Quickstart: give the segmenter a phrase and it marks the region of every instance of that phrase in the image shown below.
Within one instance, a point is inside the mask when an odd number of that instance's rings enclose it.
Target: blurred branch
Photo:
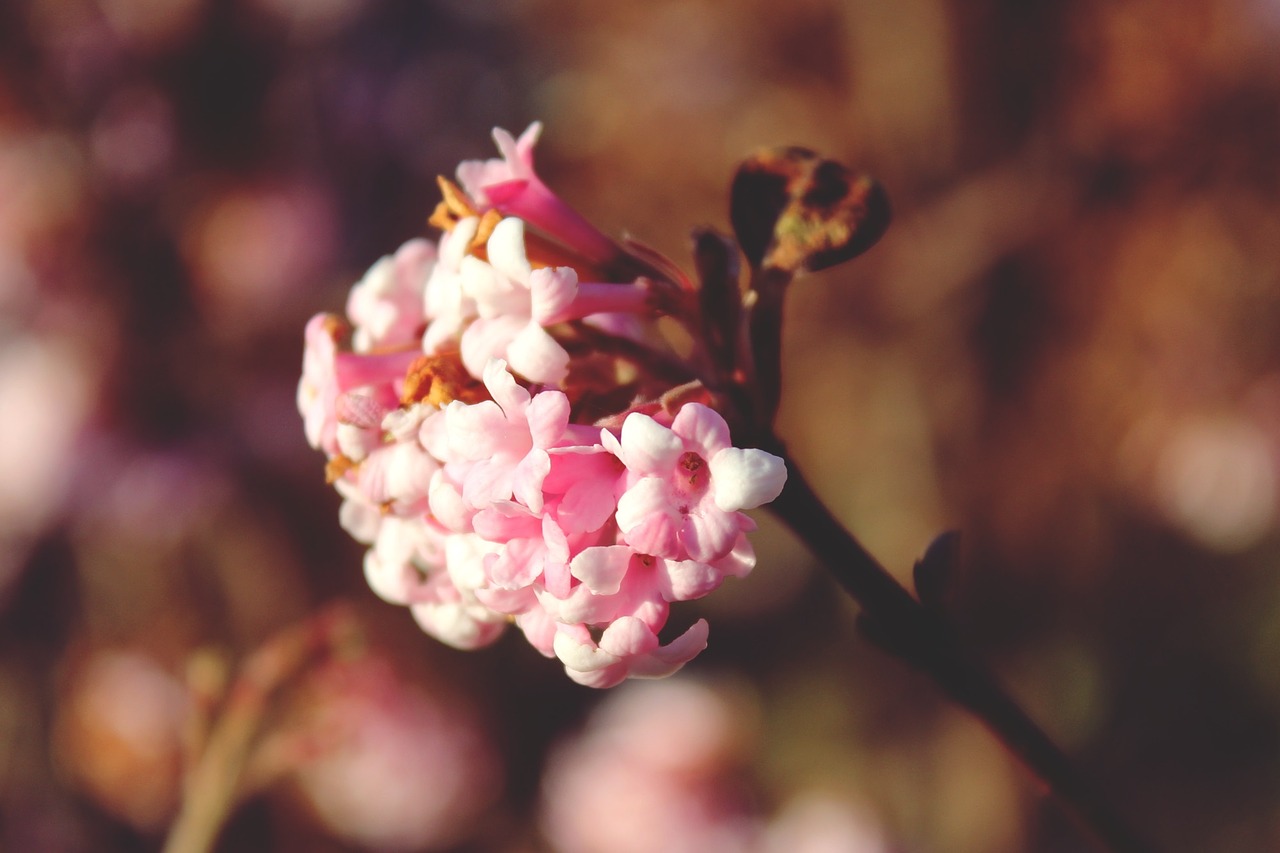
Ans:
[[[356,634],[354,621],[346,607],[329,607],[303,622],[275,634],[246,659],[225,700],[220,717],[209,726],[198,755],[193,755],[184,782],[183,805],[163,848],[164,853],[204,853],[212,848],[224,823],[242,797],[244,775],[273,699],[281,688],[319,655],[331,655],[349,646]],[[197,705],[206,705],[204,685],[196,682]],[[197,676],[209,668],[202,665],[192,674]]]
[[[1091,784],[1081,777],[1067,757],[997,683],[990,671],[962,648],[958,636],[939,613],[923,605],[901,586],[832,514],[806,480],[776,435],[766,434],[757,445],[786,459],[789,473],[784,491],[768,508],[804,542],[862,607],[860,625],[869,640],[932,677],[950,697],[975,714],[1022,763],[1043,783],[1047,790],[1103,848],[1120,853],[1145,853],[1154,849],[1133,832]]]

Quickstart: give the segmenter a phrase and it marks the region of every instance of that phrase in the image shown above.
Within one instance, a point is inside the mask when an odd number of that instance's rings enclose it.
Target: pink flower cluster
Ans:
[[[613,243],[555,197],[532,172],[532,147],[540,127],[535,124],[519,139],[494,131],[504,159],[464,163],[457,172],[461,187],[442,180],[445,199],[431,221],[446,230],[438,246],[415,239],[375,264],[350,293],[345,317],[321,313],[309,322],[297,401],[309,443],[329,457],[328,476],[343,498],[340,523],[366,545],[365,573],[372,590],[389,602],[408,606],[423,630],[458,648],[490,644],[512,622],[542,654],[560,659],[571,679],[604,688],[630,677],[659,677],[672,673],[705,648],[708,628],[702,619],[668,642],[660,640],[672,603],[704,597],[728,576],[743,577],[755,563],[746,535],[755,525],[743,512],[776,498],[787,477],[782,460],[761,450],[733,447],[728,425],[692,356],[678,357],[652,322],[661,314],[687,320],[690,284],[651,257]]]

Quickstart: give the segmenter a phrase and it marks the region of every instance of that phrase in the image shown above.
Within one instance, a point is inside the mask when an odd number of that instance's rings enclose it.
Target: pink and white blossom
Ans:
[[[513,216],[499,220],[485,243],[486,260],[460,253],[459,234],[472,241],[479,223],[473,216],[456,225],[425,288],[426,311],[430,319],[422,342],[429,353],[456,346],[460,350],[463,363],[473,376],[482,377],[485,364],[494,359],[504,360],[514,372],[537,384],[557,385],[565,379],[570,358],[563,347],[546,329],[559,323],[600,315],[608,316],[649,311],[651,299],[646,289],[636,284],[580,283],[574,268],[534,266],[527,256],[524,221]]]
[[[776,498],[787,476],[781,459],[758,449],[734,447],[725,417],[703,403],[668,404],[673,386],[699,388],[677,377],[712,361],[703,354],[679,355],[640,319],[664,313],[664,301],[690,287],[686,279],[608,283],[579,280],[579,269],[531,260],[529,226],[541,232],[534,257],[548,257],[547,236],[597,270],[624,251],[556,199],[532,171],[536,124],[518,140],[495,131],[503,159],[462,164],[458,174],[471,200],[448,202],[440,248],[416,239],[374,265],[351,290],[345,317],[321,314],[309,321],[297,401],[308,441],[330,459],[326,474],[342,497],[339,523],[367,549],[363,568],[371,591],[386,601],[407,607],[423,631],[452,646],[471,650],[493,642],[513,623],[542,655],[559,660],[572,680],[596,687],[671,674],[706,648],[709,625],[702,619],[665,644],[673,605],[707,596],[729,577],[744,578],[756,563],[747,535],[756,525],[744,512]],[[658,274],[669,265],[646,256],[636,262]]]
[[[699,620],[677,638],[664,646],[660,642],[657,633],[636,616],[623,616],[608,624],[597,643],[584,625],[561,625],[554,639],[554,650],[570,678],[583,685],[600,688],[613,686],[630,677],[657,678],[668,676],[677,671],[706,647],[709,628],[706,620]]]
[[[489,263],[463,264],[462,292],[475,303],[478,318],[468,326],[461,339],[462,361],[474,375],[481,375],[485,364],[492,359],[507,359],[513,369],[534,382],[556,384],[564,378],[569,358],[563,347],[543,328],[557,321],[576,296],[578,281],[576,272],[568,267],[533,269],[526,255],[523,221],[506,217],[496,225],[486,244]]]
[[[535,396],[516,383],[502,360],[488,362],[483,372],[485,386],[494,399],[470,405],[455,400],[444,411],[447,446],[442,455],[446,459],[470,463],[462,487],[462,499],[473,508],[479,510],[496,502],[515,499],[534,512],[540,512],[543,506],[542,483],[550,469],[549,450],[564,437],[568,425],[569,405],[565,395],[557,391],[544,391]]]
[[[420,334],[423,323],[422,303],[425,285],[436,258],[436,247],[424,238],[406,242],[393,256],[385,256],[373,265],[351,291],[347,303],[347,315],[353,326],[352,345],[355,352],[368,352],[375,349],[411,343]]]
[[[670,559],[717,560],[727,555],[752,522],[738,510],[754,508],[778,496],[787,476],[782,460],[762,450],[732,448],[727,424],[717,412],[697,402],[684,405],[668,428],[646,415],[634,412],[625,419],[619,440],[606,430],[602,432],[602,443],[625,463],[630,483],[618,501],[617,522],[626,542],[641,552]]]
[[[330,455],[338,454],[336,404],[339,391],[336,372],[339,330],[346,325],[335,315],[321,313],[311,318],[305,329],[304,338],[305,344],[302,374],[297,390],[296,403],[304,422],[304,430],[308,444]]]
[[[464,289],[465,270],[485,263],[467,252],[478,232],[479,220],[475,216],[462,218],[441,240],[437,260],[424,286],[422,309],[426,323],[422,341],[423,353],[436,353],[451,347],[456,348],[459,337],[467,324],[477,316],[476,306]]]
[[[447,574],[438,573],[431,575],[420,591],[417,600],[409,606],[413,617],[424,631],[447,645],[466,650],[481,648],[495,642],[508,625],[506,617],[487,608],[475,601],[466,591],[458,589]]]

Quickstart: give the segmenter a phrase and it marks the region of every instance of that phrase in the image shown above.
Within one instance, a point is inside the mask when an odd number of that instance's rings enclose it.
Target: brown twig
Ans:
[[[956,634],[941,616],[923,605],[898,583],[824,505],[774,434],[767,434],[757,445],[786,459],[789,475],[784,491],[768,508],[808,546],[863,609],[863,627],[874,642],[932,677],[949,696],[976,715],[1017,758],[1043,783],[1047,790],[1103,848],[1118,853],[1146,853],[1155,849],[1138,837],[1091,784],[1080,776],[1068,758],[1007,694],[983,665],[962,649]]]

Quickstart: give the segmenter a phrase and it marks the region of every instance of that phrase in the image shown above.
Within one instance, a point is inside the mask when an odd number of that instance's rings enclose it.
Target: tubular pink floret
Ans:
[[[335,360],[335,372],[338,388],[342,391],[369,385],[390,385],[402,379],[409,367],[422,353],[415,350],[374,355],[370,354],[344,353],[337,354]]]
[[[496,209],[505,216],[513,216],[525,220],[550,237],[593,263],[606,264],[619,258],[620,248],[582,216],[557,197],[537,176],[533,164],[533,149],[541,130],[541,123],[535,122],[515,141],[506,130],[496,127],[492,134],[503,158],[484,161],[466,161],[456,170],[459,183],[480,207],[481,212]]]
[[[548,325],[555,323],[581,319],[596,314],[643,314],[653,311],[653,299],[648,290],[636,284],[578,283],[576,295],[570,303],[559,310],[544,317],[543,322]]]
[[[494,208],[505,215],[521,218],[592,263],[604,265],[616,260],[620,253],[618,246],[548,189],[538,179],[517,180],[486,186],[485,191]]]

